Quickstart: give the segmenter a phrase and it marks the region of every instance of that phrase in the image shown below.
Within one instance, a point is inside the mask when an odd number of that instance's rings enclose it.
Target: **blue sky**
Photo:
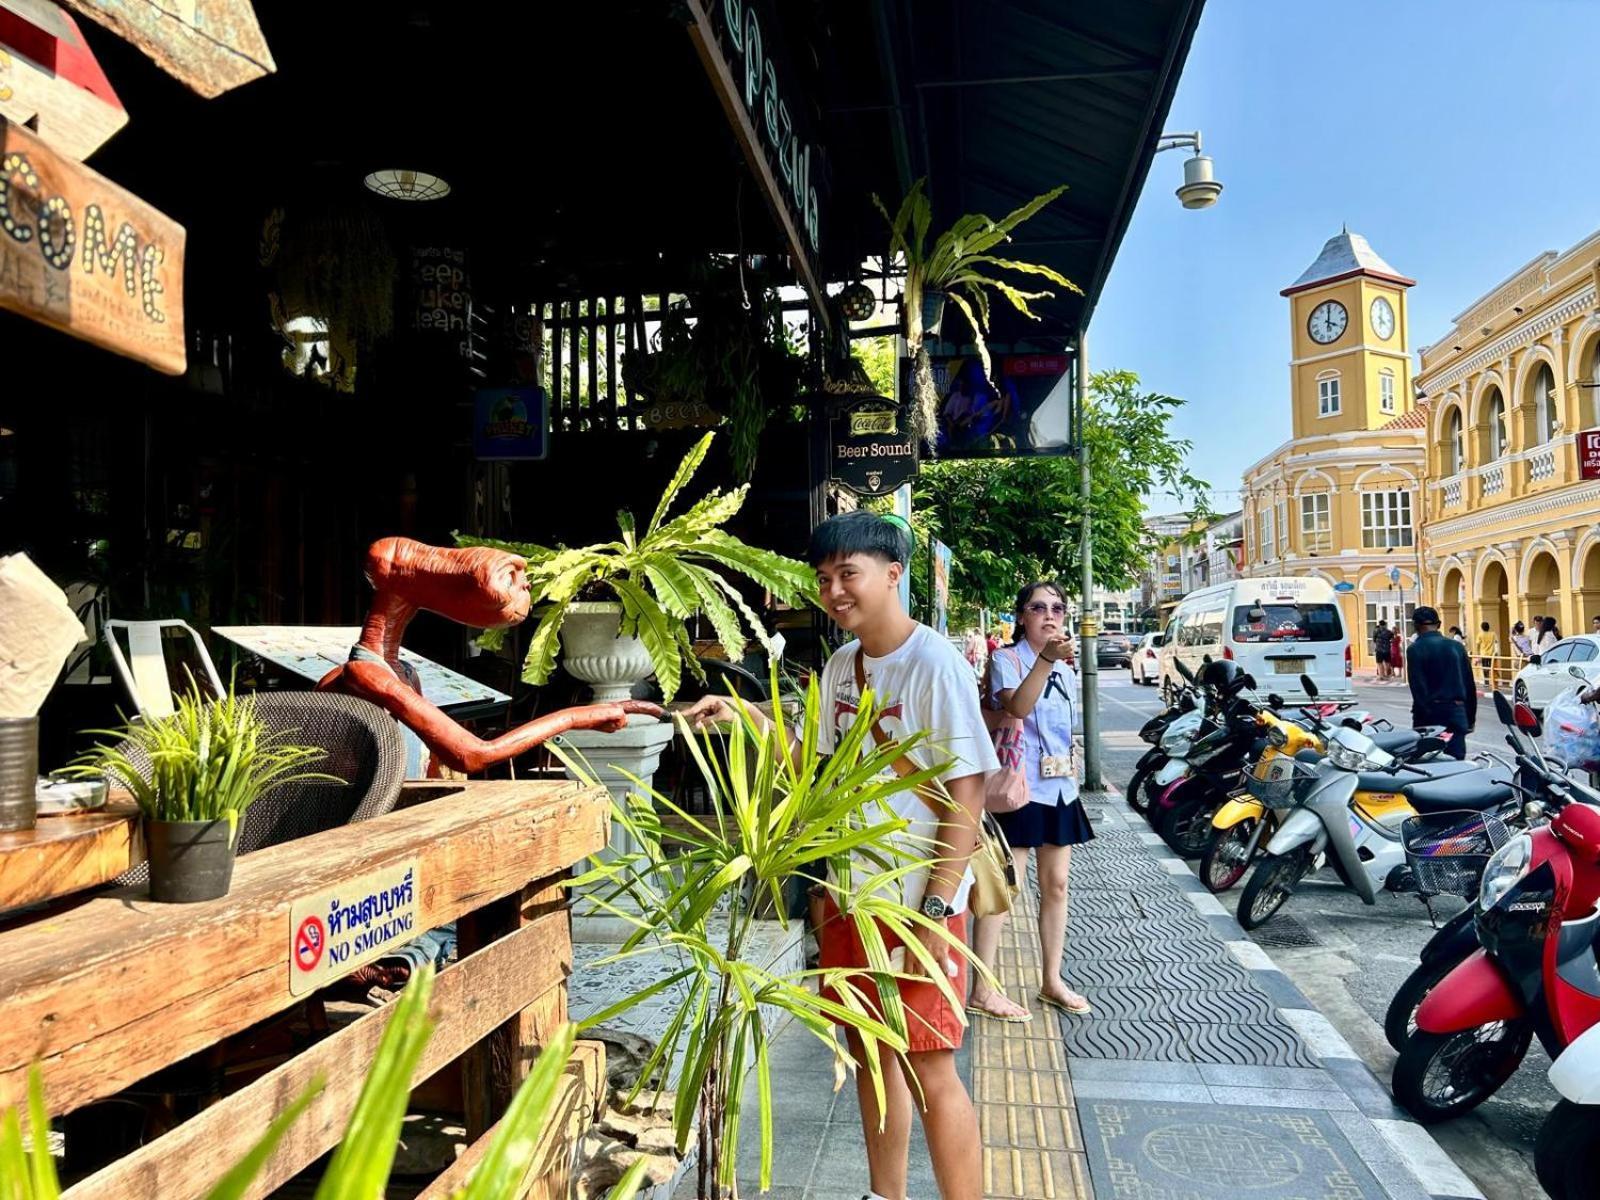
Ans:
[[[1600,4],[1591,0],[1346,0],[1338,5],[1295,0],[1208,0],[1168,121],[1168,130],[1200,130],[1226,191],[1211,210],[1185,211],[1174,197],[1186,150],[1158,155],[1089,330],[1090,369],[1132,368],[1146,387],[1186,399],[1175,432],[1193,441],[1196,473],[1211,482],[1218,511],[1236,507],[1241,472],[1290,436],[1288,300],[1279,296],[1345,222],[1400,272],[1412,277],[1410,324],[1412,349],[1436,341],[1473,300],[1545,249],[1565,249],[1600,226],[1600,155],[1594,133],[1600,109]],[[1156,497],[1151,512],[1171,506]]]

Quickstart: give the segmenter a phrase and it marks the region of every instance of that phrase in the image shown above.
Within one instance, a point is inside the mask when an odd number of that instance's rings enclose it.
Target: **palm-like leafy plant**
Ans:
[[[937,394],[932,377],[931,361],[924,347],[923,305],[928,293],[944,293],[962,312],[973,331],[973,341],[987,375],[992,371],[985,335],[989,326],[990,302],[988,291],[995,291],[1026,317],[1037,319],[1029,302],[1056,294],[1052,291],[1026,291],[993,275],[996,270],[1036,275],[1077,293],[1082,289],[1053,268],[992,253],[1009,239],[1012,231],[1066,191],[1064,184],[1033,198],[998,221],[980,213],[963,216],[929,245],[927,239],[932,220],[931,205],[924,191],[925,178],[914,182],[893,218],[877,194],[872,200],[890,226],[890,252],[902,256],[906,272],[902,298],[903,332],[913,358],[914,428],[923,441],[932,446],[937,418]]]
[[[675,954],[682,969],[586,1022],[597,1025],[666,988],[681,988],[685,995],[635,1088],[635,1095],[658,1075],[678,1079],[674,1119],[680,1152],[698,1123],[701,1148],[699,1194],[704,1200],[733,1187],[746,1088],[753,1067],[761,1145],[760,1187],[770,1186],[774,1130],[767,1022],[786,1013],[827,1046],[834,1058],[837,1088],[852,1065],[867,1071],[883,1111],[880,1048],[903,1057],[907,1046],[904,1012],[883,931],[897,936],[961,1013],[962,1003],[915,933],[921,927],[945,934],[944,927],[900,903],[893,884],[925,863],[929,847],[912,845],[904,822],[882,803],[894,792],[934,781],[943,766],[898,779],[888,767],[922,736],[876,746],[866,740],[878,710],[869,691],[861,700],[860,713],[830,758],[819,754],[816,735],[825,714],[815,678],[808,687],[793,752],[781,706],[770,728],[737,700],[738,722],[724,734],[683,732],[711,798],[713,816],[693,816],[643,786],[614,812],[640,849],[601,859],[573,884],[587,902],[635,927],[610,962],[645,954]],[[831,865],[827,889],[863,938],[871,969],[778,971],[744,958],[755,920],[765,913],[785,917],[784,887],[795,875],[819,876]],[[864,1043],[866,1062],[854,1065],[832,1034],[835,1021],[850,1027]]]
[[[231,685],[226,695],[214,701],[205,697],[191,676],[189,691],[180,697],[175,712],[168,717],[130,723],[117,730],[97,730],[93,733],[117,739],[114,743],[99,743],[75,760],[69,771],[81,775],[106,774],[128,788],[146,819],[163,822],[228,820],[234,828],[241,813],[271,786],[317,779],[342,784],[335,776],[301,770],[326,755],[323,749],[286,743],[287,731],[272,733],[258,715],[253,697],[236,695]],[[148,763],[148,772],[137,759],[141,754]]]
[[[743,654],[747,629],[771,653],[775,650],[759,619],[722,572],[729,569],[750,578],[790,605],[809,598],[814,575],[804,563],[747,545],[720,528],[741,510],[749,485],[726,492],[716,488],[677,517],[666,518],[670,508],[703,462],[715,435],[709,432],[686,454],[641,534],[630,511],[618,511],[619,540],[587,547],[552,549],[537,545],[455,534],[458,545],[484,545],[508,550],[526,557],[534,605],[542,610],[525,658],[522,679],[535,686],[547,681],[554,668],[562,625],[574,600],[602,596],[620,601],[622,608],[621,636],[638,636],[647,648],[664,697],[670,701],[679,687],[684,664],[703,681],[685,623],[692,615],[705,614],[730,660],[737,661]],[[497,630],[479,639],[487,646],[498,645]]]
[[[419,969],[397,1001],[350,1119],[315,1193],[314,1200],[370,1200],[383,1194],[393,1162],[412,1080],[435,1025],[427,1010],[434,982],[432,965]],[[564,1025],[554,1032],[498,1126],[488,1149],[463,1188],[454,1192],[450,1200],[514,1200],[524,1194],[542,1130],[552,1118],[560,1080],[575,1044],[576,1026]],[[38,1066],[29,1075],[29,1115],[31,1147],[24,1143],[16,1110],[7,1110],[0,1120],[0,1200],[59,1200],[60,1187],[48,1145],[48,1124]],[[320,1075],[270,1123],[258,1143],[207,1192],[207,1200],[241,1200],[284,1136],[326,1084]],[[633,1200],[646,1165],[637,1163],[610,1193],[609,1200]]]

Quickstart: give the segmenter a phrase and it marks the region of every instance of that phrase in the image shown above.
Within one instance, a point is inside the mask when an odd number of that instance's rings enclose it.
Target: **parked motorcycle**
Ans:
[[[1282,815],[1282,821],[1244,885],[1237,916],[1243,928],[1256,928],[1279,910],[1305,876],[1325,858],[1345,884],[1370,906],[1379,890],[1415,890],[1402,839],[1402,822],[1418,813],[1465,809],[1479,811],[1503,805],[1515,795],[1512,785],[1483,763],[1449,760],[1420,763],[1405,762],[1379,747],[1369,734],[1342,727],[1328,733],[1325,758],[1314,765],[1297,759],[1276,759],[1266,777],[1249,779],[1251,793]],[[1424,756],[1438,753],[1445,745],[1435,738],[1422,738],[1415,749]]]
[[[1491,857],[1483,873],[1474,922],[1480,946],[1427,993],[1416,1012],[1416,1028],[1396,1062],[1393,1079],[1394,1097],[1421,1122],[1430,1123],[1461,1115],[1486,1100],[1515,1071],[1535,1033],[1552,1057],[1558,1056],[1583,1033],[1600,1022],[1600,963],[1596,957],[1596,931],[1600,924],[1600,794],[1531,756],[1519,755],[1518,765],[1542,778],[1553,814],[1547,826],[1514,836]],[[1497,710],[1507,703],[1497,694]]]
[[[1577,1037],[1556,1059],[1549,1073],[1549,1080],[1561,1097],[1543,1123],[1536,1140],[1534,1157],[1536,1176],[1552,1200],[1595,1200],[1600,1197],[1600,1026],[1595,1026]]]
[[[1159,789],[1154,781],[1175,753],[1186,752],[1188,741],[1203,722],[1205,715],[1205,696],[1198,688],[1190,687],[1177,694],[1175,703],[1162,713],[1152,718],[1140,729],[1140,737],[1152,746],[1138,762],[1127,786],[1126,797],[1129,807],[1144,815]]]

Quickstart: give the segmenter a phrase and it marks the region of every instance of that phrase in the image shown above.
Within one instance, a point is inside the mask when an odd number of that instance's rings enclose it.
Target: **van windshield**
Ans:
[[[1342,627],[1337,606],[1332,604],[1297,604],[1289,602],[1237,606],[1233,613],[1233,641],[1237,643],[1325,642],[1342,640]]]

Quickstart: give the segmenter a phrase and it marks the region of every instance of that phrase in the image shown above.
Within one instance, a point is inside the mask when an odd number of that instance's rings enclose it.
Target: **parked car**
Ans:
[[[1536,655],[1516,675],[1513,686],[1514,699],[1525,703],[1542,715],[1544,708],[1561,692],[1573,687],[1577,683],[1568,668],[1576,666],[1592,684],[1600,680],[1600,636],[1584,634],[1568,638],[1559,642],[1543,655]]]
[[[1133,683],[1153,686],[1158,685],[1160,678],[1159,651],[1165,636],[1159,632],[1148,632],[1142,636],[1132,652],[1131,669]]]
[[[1102,668],[1113,667],[1129,667],[1132,660],[1133,644],[1126,634],[1111,632],[1100,635],[1096,642],[1097,658],[1097,665]]]

